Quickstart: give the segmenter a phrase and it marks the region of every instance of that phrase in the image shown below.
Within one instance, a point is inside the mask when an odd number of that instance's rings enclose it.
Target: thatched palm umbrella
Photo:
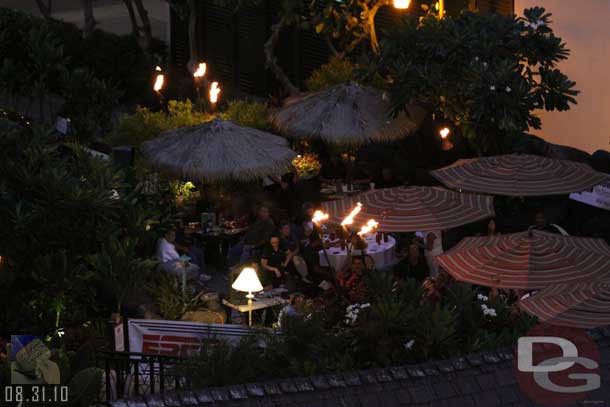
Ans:
[[[323,90],[290,99],[283,107],[272,114],[270,118],[271,123],[283,136],[300,139],[317,138],[329,143],[339,145],[359,145],[373,141],[392,141],[416,131],[426,115],[424,109],[414,106],[410,108],[408,114],[402,113],[395,118],[389,116],[390,105],[384,98],[380,92],[374,89],[354,83],[346,83]]]
[[[244,181],[255,179],[287,170],[296,154],[289,147],[285,139],[259,130],[239,126],[231,122],[217,118],[212,121],[194,126],[181,128],[166,132],[157,138],[143,143],[140,149],[144,158],[160,171],[182,178],[204,181],[217,181],[230,179]]]

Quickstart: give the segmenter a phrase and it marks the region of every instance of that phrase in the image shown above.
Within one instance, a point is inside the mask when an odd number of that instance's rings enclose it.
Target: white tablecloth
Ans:
[[[356,255],[360,254],[369,256],[373,259],[376,269],[382,269],[394,263],[396,259],[395,256],[395,249],[396,241],[392,236],[388,236],[388,242],[381,241],[379,245],[376,243],[375,234],[370,235],[366,235],[365,240],[367,242],[368,246],[364,254],[359,251],[352,252],[352,255]],[[339,247],[332,247],[327,250],[328,258],[331,264],[331,267],[336,271],[342,270],[348,258],[347,249],[343,250]],[[319,252],[319,259],[320,265],[324,267],[328,266],[324,253],[321,249]]]

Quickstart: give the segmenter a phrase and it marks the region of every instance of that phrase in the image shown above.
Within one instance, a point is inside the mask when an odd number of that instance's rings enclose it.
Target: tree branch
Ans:
[[[285,17],[282,17],[279,22],[275,24],[271,27],[272,33],[268,40],[264,43],[264,49],[266,61],[266,67],[271,70],[271,71],[280,83],[288,92],[290,96],[298,95],[299,90],[290,80],[278,64],[274,54],[274,50],[279,40],[280,33],[286,25],[286,21]]]
[[[45,19],[50,19],[51,17],[51,0],[48,0],[48,2],[45,6],[43,0],[36,0],[36,2],[41,13]]]
[[[144,41],[144,49],[149,50],[152,42],[152,36],[151,25],[148,13],[141,0],[133,0],[138,11],[139,16],[142,23],[142,30]]]

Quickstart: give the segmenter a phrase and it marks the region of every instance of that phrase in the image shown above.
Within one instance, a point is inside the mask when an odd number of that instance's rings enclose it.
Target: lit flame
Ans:
[[[372,230],[377,228],[378,226],[378,221],[377,223],[374,219],[370,219],[367,223],[366,225],[362,226],[360,232],[357,234],[361,236],[371,232]]]
[[[394,8],[399,9],[408,9],[410,5],[410,0],[394,0]]]
[[[448,127],[444,127],[444,128],[439,131],[441,132],[439,132],[442,139],[448,138],[447,137],[450,133],[450,129]]]
[[[164,83],[164,75],[162,74],[158,74],[156,78],[155,83],[153,88],[155,92],[159,92],[163,87]]]
[[[341,226],[351,225],[354,221],[354,217],[360,212],[362,208],[362,204],[358,201],[357,205],[341,223]]]
[[[316,224],[320,223],[320,222],[328,219],[329,217],[329,215],[319,210],[315,211],[313,216],[312,218],[312,222]]]
[[[210,98],[210,102],[214,104],[215,103],[217,102],[219,93],[221,92],[221,90],[218,85],[218,82],[212,82],[211,87],[209,92]]]
[[[193,75],[195,78],[199,78],[205,76],[206,70],[207,68],[206,63],[199,63],[197,70],[193,73]]]
[[[156,66],[155,69],[156,71],[161,72],[162,70],[160,66]]]

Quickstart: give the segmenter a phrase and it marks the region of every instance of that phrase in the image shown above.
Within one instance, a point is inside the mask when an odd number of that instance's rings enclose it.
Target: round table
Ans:
[[[373,259],[376,269],[383,269],[394,264],[396,260],[395,253],[396,240],[392,236],[388,236],[388,242],[381,241],[378,245],[374,234],[366,235],[364,239],[368,245],[367,249],[360,253],[360,250],[352,251],[352,255],[364,255],[369,256]],[[348,258],[348,254],[347,249],[343,250],[339,247],[332,247],[326,250],[330,262],[330,266],[336,271],[342,270]],[[319,250],[319,261],[321,266],[327,267],[328,263],[323,251]]]

